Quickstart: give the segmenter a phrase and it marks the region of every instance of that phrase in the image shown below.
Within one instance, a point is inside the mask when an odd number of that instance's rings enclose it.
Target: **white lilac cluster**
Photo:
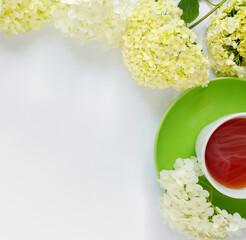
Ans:
[[[229,2],[229,4],[224,6],[220,8],[215,16],[212,16],[208,27],[207,40],[206,38],[209,51],[211,65],[218,74],[224,76],[231,76],[246,77],[246,10],[246,0],[233,0]]]
[[[93,40],[102,41],[104,48],[118,47],[120,43],[122,38],[122,34],[125,29],[128,15],[130,12],[130,3],[126,0],[61,0],[54,6],[53,10],[54,26],[58,29],[64,34],[68,36],[74,37],[80,39],[84,43],[88,42]]]
[[[38,30],[51,20],[51,12],[52,0],[0,0],[0,31],[4,31],[7,35],[11,36],[18,33],[27,33],[31,30]]]
[[[224,210],[220,210],[218,207],[214,207],[209,200],[209,192],[203,189],[201,185],[198,184],[198,177],[203,175],[199,161],[194,157],[187,159],[177,159],[174,166],[176,170],[163,170],[160,174],[160,185],[165,191],[159,200],[161,214],[165,222],[169,223],[171,228],[176,228],[181,232],[187,235],[187,238],[201,240],[222,240],[229,236],[235,236],[240,234],[242,229],[246,227],[246,220],[242,218],[238,213],[234,213],[233,215],[229,214]]]
[[[172,0],[140,0],[133,8],[132,13],[128,21],[127,28],[123,36],[123,50],[122,52],[125,64],[132,74],[138,84],[149,88],[162,89],[170,87],[179,90],[185,90],[197,86],[206,86],[208,82],[208,73],[209,65],[207,57],[202,54],[202,46],[195,42],[196,36],[191,30],[186,27],[181,19],[182,10],[177,7],[177,3]]]

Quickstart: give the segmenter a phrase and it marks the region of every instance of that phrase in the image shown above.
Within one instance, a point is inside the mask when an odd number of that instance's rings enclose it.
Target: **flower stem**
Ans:
[[[217,215],[219,215],[219,213],[214,205],[211,203],[212,208],[213,208]]]
[[[210,201],[212,204],[213,194],[213,190],[212,188],[209,194],[210,194]]]
[[[199,179],[199,182],[211,189],[212,187],[212,186]]]
[[[215,4],[213,3],[208,0],[206,0],[209,4],[213,6],[217,6],[219,4]]]
[[[192,25],[193,26],[188,27],[191,29],[198,25],[200,23],[208,17],[220,7],[222,7],[220,6],[224,4],[222,3],[224,3],[228,0],[223,0],[217,5],[209,12],[203,17]]]

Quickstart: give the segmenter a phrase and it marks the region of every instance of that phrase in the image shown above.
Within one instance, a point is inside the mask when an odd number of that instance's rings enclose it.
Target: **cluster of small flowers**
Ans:
[[[123,49],[122,54],[126,65],[132,74],[137,83],[146,87],[157,89],[163,89],[169,87],[179,90],[185,90],[192,87],[199,86],[206,86],[208,82],[208,73],[209,65],[207,57],[202,54],[202,46],[195,42],[196,37],[194,33],[186,27],[181,19],[182,10],[178,8],[176,2],[172,0],[140,0],[133,8],[132,13],[128,21],[127,28],[123,36]]]
[[[122,32],[125,30],[127,18],[130,11],[130,3],[126,0],[60,0],[54,7],[53,12],[54,24],[56,28],[60,30],[63,34],[80,39],[84,43],[93,40],[102,41],[105,49],[112,47],[116,47],[120,44],[122,37]]]
[[[51,10],[52,0],[0,0],[0,31],[5,32],[9,37],[19,32],[23,33],[27,33],[31,30],[38,30],[51,20]]]
[[[181,232],[187,235],[188,238],[200,240],[207,240],[209,239],[220,240],[224,239],[228,236],[240,235],[242,229],[246,227],[246,220],[242,218],[238,213],[228,214],[225,210],[221,210],[217,207],[215,208],[208,199],[209,195],[208,191],[204,190],[201,185],[198,184],[198,177],[203,175],[199,161],[194,157],[187,159],[177,159],[174,166],[176,170],[163,170],[160,175],[160,183],[165,192],[159,199],[161,214],[165,222],[168,222],[171,228],[176,228]]]
[[[221,7],[218,11],[216,15],[212,16],[210,21],[206,41],[207,39],[207,43],[210,55],[210,59],[211,65],[218,74],[224,76],[229,75],[231,76],[246,77],[246,17],[246,0],[231,0],[228,5]]]

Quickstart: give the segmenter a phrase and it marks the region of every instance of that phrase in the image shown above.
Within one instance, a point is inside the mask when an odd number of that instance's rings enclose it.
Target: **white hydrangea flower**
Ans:
[[[18,33],[18,32],[23,33],[27,33],[31,30],[38,30],[51,20],[51,12],[52,0],[0,0],[0,31],[4,32],[9,36],[11,36]]]
[[[226,18],[221,20],[221,26],[220,24],[221,29],[222,29],[229,34],[232,34],[238,27],[239,29],[239,23],[232,17],[228,17]]]
[[[202,46],[195,43],[196,36],[191,30],[184,26],[184,22],[181,19],[182,10],[177,7],[177,3],[172,0],[140,0],[133,8],[132,14],[129,19],[126,31],[123,36],[123,51],[122,51],[124,62],[138,84],[149,88],[162,89],[170,87],[179,90],[185,90],[192,87],[199,86],[206,86],[208,82],[208,72],[209,66],[207,57],[202,54]]]
[[[241,234],[242,229],[246,227],[246,220],[242,218],[238,213],[228,214],[226,210],[222,210],[217,207],[214,207],[209,200],[209,193],[198,184],[198,177],[203,175],[199,161],[194,157],[187,159],[177,159],[174,165],[175,170],[163,170],[160,174],[160,185],[165,191],[159,199],[160,212],[164,221],[168,223],[171,228],[175,228],[189,237],[187,238],[201,240],[222,240],[229,236],[236,236]]]
[[[80,39],[84,43],[88,42],[93,40],[102,41],[105,49],[112,47],[117,47],[120,43],[122,38],[122,34],[125,29],[126,25],[127,18],[130,13],[131,8],[128,0],[61,0],[56,3],[58,4],[53,8],[53,14],[54,24],[56,28],[60,30],[63,34]]]
[[[246,17],[245,19],[246,11],[246,0],[231,0],[228,5],[223,6],[220,8],[215,16],[212,16],[210,21],[206,40],[207,40],[208,49],[210,54],[210,62],[212,67],[219,75],[224,76],[231,76],[246,77]]]

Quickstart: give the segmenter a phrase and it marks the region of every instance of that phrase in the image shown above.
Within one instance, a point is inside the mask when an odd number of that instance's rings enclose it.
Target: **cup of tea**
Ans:
[[[232,198],[246,199],[246,111],[241,113],[235,113],[224,116],[204,127],[199,134],[195,146],[197,156],[202,166],[202,170],[205,176],[212,185],[220,192]]]

